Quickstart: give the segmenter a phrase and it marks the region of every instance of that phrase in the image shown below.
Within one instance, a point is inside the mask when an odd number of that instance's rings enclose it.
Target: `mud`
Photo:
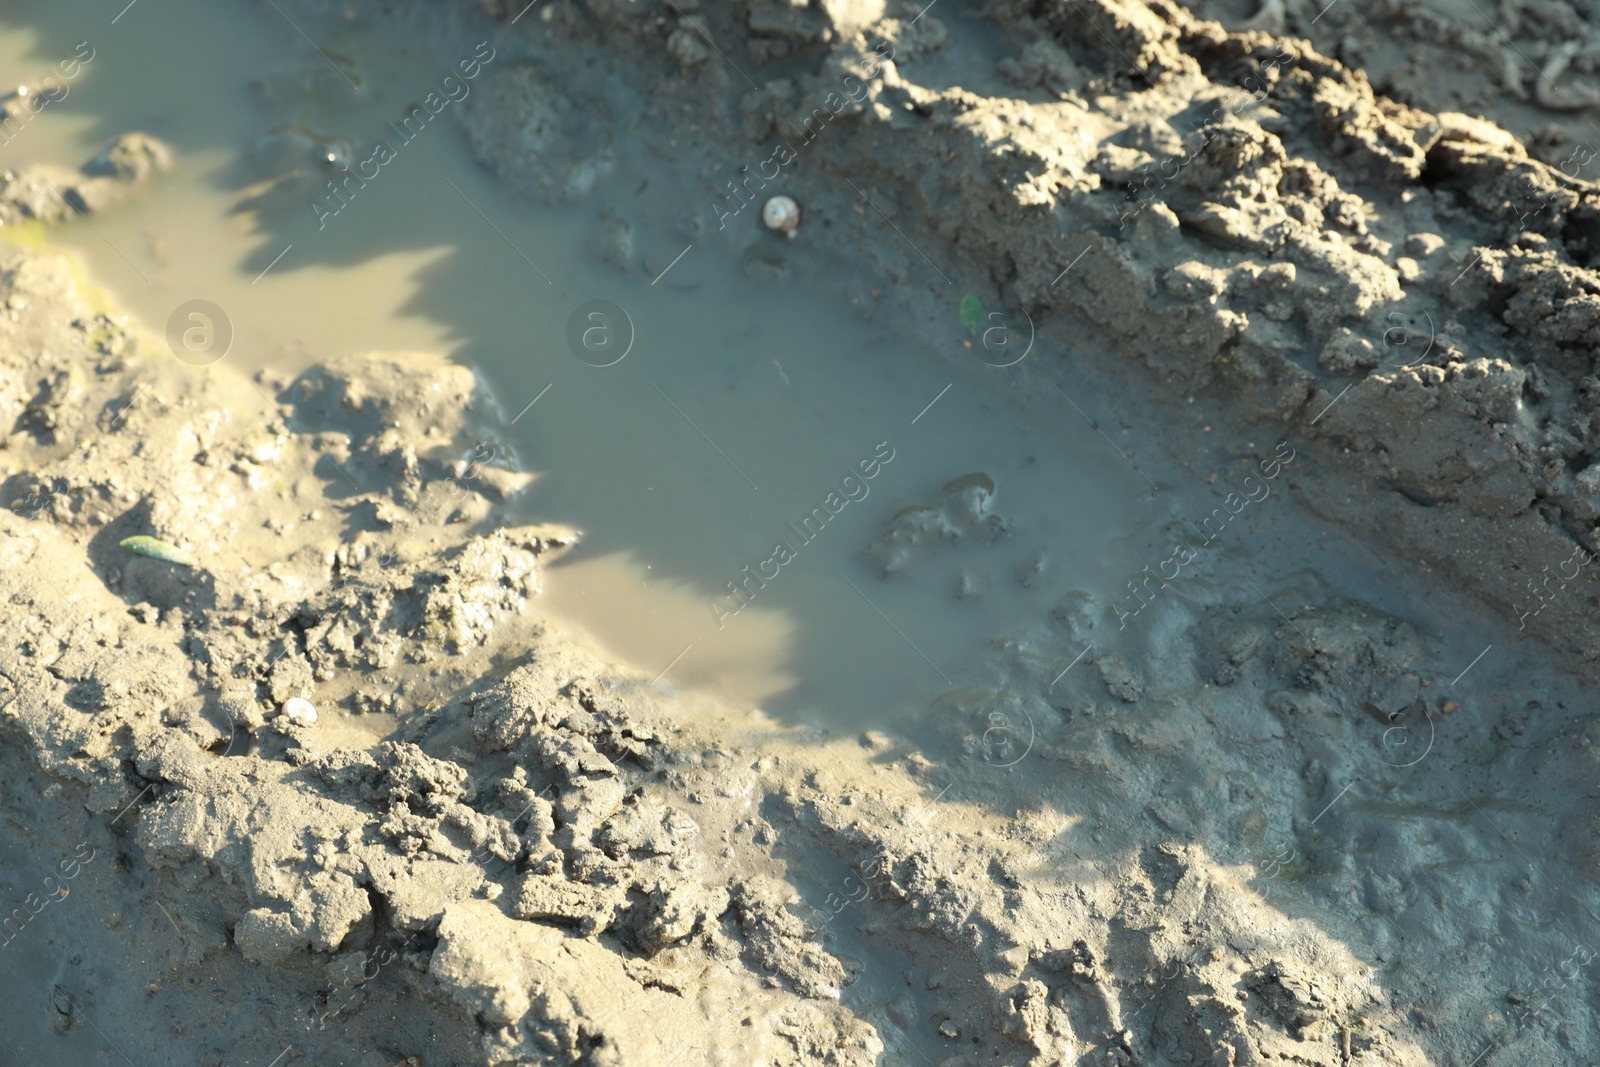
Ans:
[[[951,677],[916,714],[781,715],[661,686],[544,609],[544,581],[587,532],[528,519],[535,458],[501,448],[512,408],[472,369],[428,352],[326,353],[292,376],[186,363],[48,244],[42,225],[131,210],[170,161],[162,141],[132,130],[80,170],[23,168],[0,183],[0,221],[26,233],[0,260],[0,410],[6,612],[0,671],[9,1055],[21,1062],[428,1064],[1553,1064],[1597,1061],[1593,679],[1597,662],[1595,418],[1596,161],[1525,126],[1528,106],[1571,117],[1588,72],[1582,49],[1547,48],[1543,90],[1507,74],[1527,99],[1473,118],[1443,47],[1500,49],[1464,28],[1385,66],[1350,9],[1233,11],[1118,0],[934,6],[602,3],[291,10],[400,27],[453,58],[490,38],[498,56],[452,117],[485,167],[533,202],[583,203],[601,181],[646,159],[673,169],[678,209],[597,221],[591,254],[636,275],[662,271],[635,250],[665,232],[720,250],[758,279],[801,274],[895,322],[943,364],[983,363],[1062,422],[1104,430],[1073,398],[1119,411],[1118,459],[1149,505],[1121,587],[1053,584],[1074,551],[1013,520],[1012,482],[958,466],[927,485],[874,484],[859,550],[865,601],[919,582],[954,610],[1004,583],[1038,595]],[[1027,310],[1038,347],[1015,364],[977,330],[951,343],[966,292],[990,308]],[[751,206],[781,188],[805,209],[793,241],[763,231]],[[1570,9],[1526,5],[1511,32],[1553,38]],[[162,537],[200,561],[192,568],[126,552],[121,540]],[[1468,22],[1400,4],[1384,17],[1435,28]],[[314,724],[281,714],[291,697],[313,701]],[[795,515],[825,497],[796,488]]]

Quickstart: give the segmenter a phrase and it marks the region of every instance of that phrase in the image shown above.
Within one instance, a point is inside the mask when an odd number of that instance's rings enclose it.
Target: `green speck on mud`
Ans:
[[[150,536],[140,535],[127,538],[119,542],[121,547],[135,553],[179,565],[192,568],[199,566],[199,561],[189,553],[166,541]]]

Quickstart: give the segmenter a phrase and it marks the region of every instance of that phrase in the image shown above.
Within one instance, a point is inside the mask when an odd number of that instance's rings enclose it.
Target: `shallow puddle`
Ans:
[[[58,232],[84,259],[91,277],[158,332],[187,301],[210,300],[225,315],[233,340],[224,365],[289,374],[344,350],[440,348],[479,370],[498,398],[505,427],[491,444],[540,476],[525,512],[585,530],[585,543],[547,576],[546,606],[667,686],[700,687],[808,720],[848,726],[887,721],[949,687],[1003,634],[1033,626],[1074,590],[1109,598],[1145,560],[1128,548],[1157,516],[1145,479],[1116,453],[1126,443],[1110,417],[1104,436],[1082,419],[1063,422],[1053,394],[1028,402],[1016,384],[1031,368],[987,365],[958,321],[936,331],[951,355],[937,360],[875,309],[881,276],[864,266],[862,293],[846,306],[790,266],[799,246],[748,224],[738,237],[685,227],[699,206],[691,177],[627,155],[575,206],[545,207],[506,190],[476,162],[457,116],[442,113],[417,131],[399,125],[448,70],[421,33],[349,20],[289,20],[269,7],[139,3],[110,24],[99,5],[28,3],[11,6],[0,29],[0,69],[9,83],[35,79],[86,39],[94,54],[63,93],[0,148],[0,163],[79,163],[119,132],[144,129],[174,145],[177,169],[123,207]],[[939,487],[967,474],[994,492],[949,545],[931,526],[906,559],[862,554],[902,508],[939,504]],[[371,160],[379,142],[396,145],[394,158],[335,200],[328,161]],[[626,273],[604,262],[594,242],[617,217],[630,223],[635,254]],[[1014,315],[1015,350],[1031,339],[1032,325]]]

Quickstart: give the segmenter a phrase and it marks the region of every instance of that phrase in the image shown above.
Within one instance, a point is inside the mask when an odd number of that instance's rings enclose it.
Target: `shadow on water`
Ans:
[[[1045,617],[1053,601],[1079,588],[1111,585],[1146,488],[1087,427],[1060,428],[1015,396],[1022,369],[987,367],[960,344],[965,331],[918,326],[958,356],[930,360],[923,339],[874,310],[886,277],[872,263],[834,264],[861,294],[844,302],[807,277],[826,261],[743,217],[744,228],[718,232],[704,160],[664,167],[632,132],[662,119],[600,71],[564,71],[559,85],[523,52],[539,37],[495,29],[455,46],[423,23],[401,26],[193,3],[136,6],[111,27],[90,4],[22,4],[8,19],[40,34],[17,69],[42,69],[87,36],[96,53],[67,96],[0,151],[13,165],[36,158],[71,162],[122,131],[142,128],[174,144],[180,168],[124,210],[62,233],[123,303],[156,329],[187,299],[213,300],[233,322],[233,365],[288,374],[340,350],[442,348],[481,372],[500,404],[499,434],[540,478],[525,510],[585,530],[585,544],[550,576],[549,605],[667,686],[702,686],[812,722],[882,721],[923,705],[1019,621]],[[1007,535],[969,538],[885,582],[860,552],[898,509],[924,502],[950,479],[979,470],[996,483]],[[526,131],[487,124],[477,106],[512,98],[533,109],[545,155],[517,160],[549,190],[593,183],[586,195],[536,197],[506,188],[473,157],[473,139],[516,157]],[[617,133],[573,133],[574,116],[609,115]],[[1050,562],[1040,582],[1017,577]],[[727,146],[730,170],[747,146]],[[191,40],[209,43],[190,63]]]

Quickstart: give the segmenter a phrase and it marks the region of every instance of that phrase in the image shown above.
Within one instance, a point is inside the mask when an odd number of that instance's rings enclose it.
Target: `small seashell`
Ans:
[[[307,724],[315,723],[318,719],[318,714],[314,707],[307,699],[295,697],[286,701],[282,706],[282,714],[293,722]]]
[[[199,565],[198,560],[187,552],[168,542],[151,536],[140,535],[127,538],[119,542],[120,547],[135,553],[179,565],[192,568]]]
[[[784,233],[792,238],[801,221],[801,208],[795,200],[785,195],[777,195],[767,201],[762,210],[762,222],[770,229]]]

